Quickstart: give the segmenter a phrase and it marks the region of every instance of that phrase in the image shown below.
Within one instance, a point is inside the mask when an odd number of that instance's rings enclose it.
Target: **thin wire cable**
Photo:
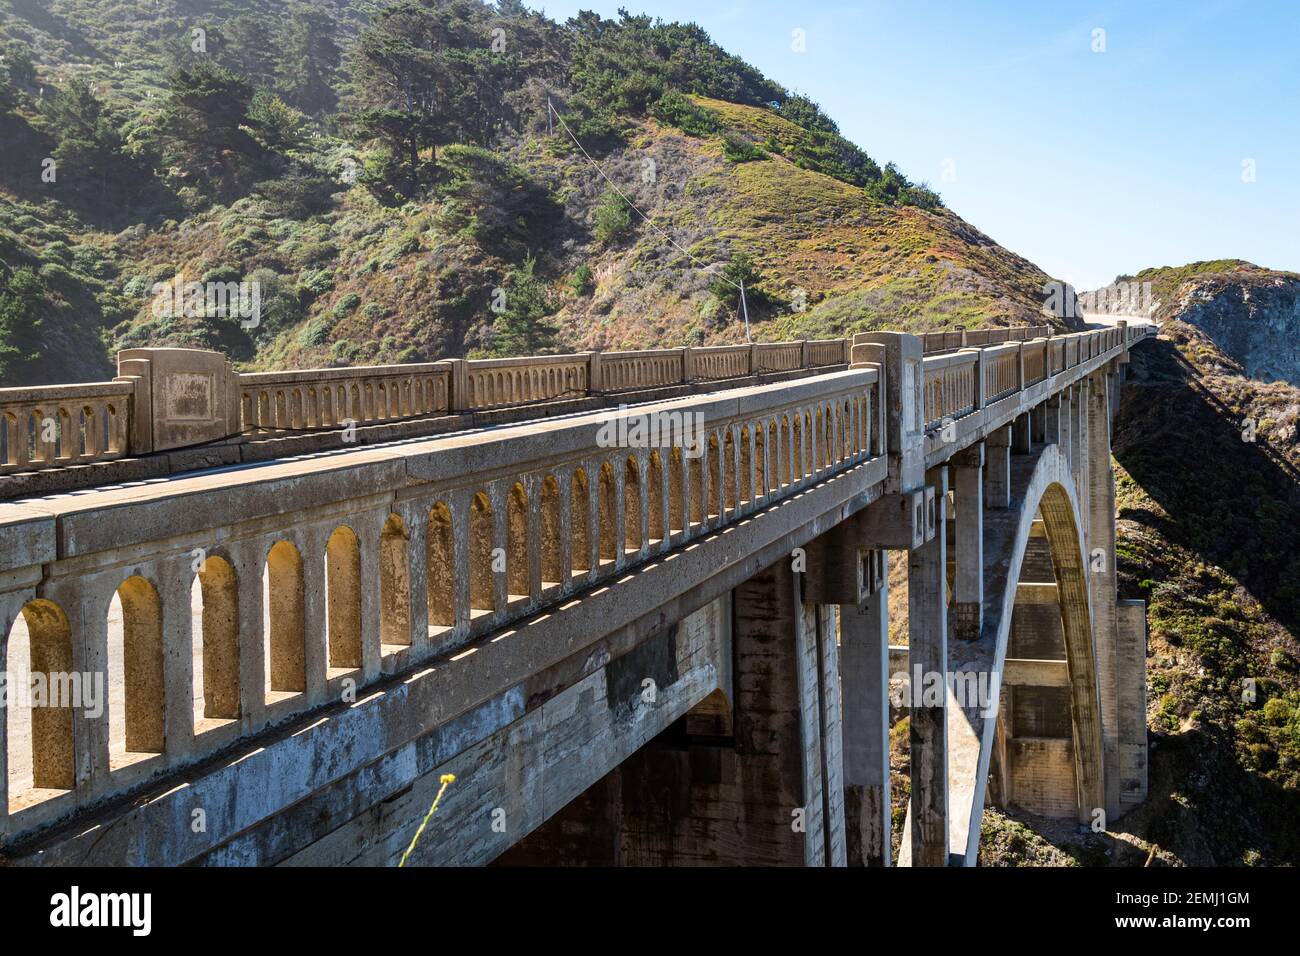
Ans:
[[[678,251],[698,265],[704,271],[711,271],[716,268],[716,264],[708,264],[679,245],[669,234],[654,223],[610,178],[586,150],[554,107],[548,97],[548,113],[553,114],[570,138],[590,164],[622,200],[648,225]],[[743,287],[724,276],[715,276],[743,293]]]

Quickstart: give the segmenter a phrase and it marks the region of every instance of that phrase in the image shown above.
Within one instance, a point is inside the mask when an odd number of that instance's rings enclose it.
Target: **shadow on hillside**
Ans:
[[[113,174],[84,175],[77,169],[62,165],[54,167],[55,181],[46,183],[43,175],[54,150],[54,141],[21,116],[12,113],[0,113],[0,142],[4,149],[4,162],[0,163],[0,188],[27,202],[37,205],[53,200],[72,213],[82,222],[94,228],[115,231],[138,222],[157,223],[169,218],[182,218],[185,213],[177,198],[160,182],[152,171],[139,167],[125,167]]]
[[[1132,832],[1175,854],[1183,864],[1195,866],[1229,866],[1246,864],[1251,852],[1264,854],[1254,862],[1264,865],[1293,865],[1300,856],[1300,833],[1293,824],[1300,815],[1300,793],[1288,790],[1263,775],[1248,770],[1237,759],[1231,726],[1202,725],[1175,735],[1160,735],[1154,738],[1148,800],[1117,822],[1115,830]]]
[[[1199,554],[1232,574],[1275,620],[1293,634],[1300,633],[1300,607],[1297,597],[1300,569],[1295,543],[1300,542],[1300,509],[1294,505],[1300,484],[1300,472],[1259,435],[1254,442],[1243,441],[1243,422],[1202,383],[1197,373],[1169,342],[1155,341],[1144,346],[1152,376],[1147,382],[1129,382],[1114,433],[1113,456],[1168,516],[1126,513],[1151,526],[1168,540]]]
[[[17,17],[25,21],[32,27],[69,44],[75,53],[84,58],[102,58],[103,54],[80,32],[69,25],[68,21],[46,9],[49,0],[10,0],[9,6]]]

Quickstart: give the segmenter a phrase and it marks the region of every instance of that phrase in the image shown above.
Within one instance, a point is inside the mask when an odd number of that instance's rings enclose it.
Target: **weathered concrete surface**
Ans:
[[[0,528],[31,562],[0,570],[0,619],[4,632],[33,597],[66,610],[74,668],[101,672],[129,646],[162,646],[162,665],[137,675],[135,751],[124,764],[113,748],[121,727],[73,716],[73,789],[0,824],[25,841],[12,847],[22,862],[282,862],[391,860],[402,828],[452,765],[482,794],[516,790],[533,765],[553,768],[556,778],[529,783],[528,806],[498,803],[505,826],[453,849],[464,861],[486,861],[573,799],[592,807],[594,786],[621,807],[598,817],[608,835],[659,810],[628,795],[634,766],[662,765],[668,726],[610,718],[598,701],[632,700],[618,661],[637,661],[674,687],[664,718],[687,729],[691,795],[729,761],[718,738],[741,733],[740,714],[716,702],[733,654],[715,654],[713,678],[681,679],[694,668],[679,660],[673,680],[663,642],[672,627],[834,529],[847,527],[895,481],[897,501],[908,499],[898,475],[920,472],[1038,408],[1055,388],[1087,389],[1086,377],[1109,358],[1095,353],[1088,361],[985,405],[956,420],[956,441],[922,433],[921,365],[895,377],[897,408],[882,409],[875,367],[715,394],[684,404],[701,415],[710,442],[700,463],[596,449],[604,414],[519,424],[484,434],[454,435],[32,502]],[[792,598],[791,659],[785,668],[797,691],[786,713],[800,792],[799,862],[840,864],[848,857],[836,618],[851,604]],[[996,650],[1003,658],[1014,592],[1037,598],[1019,614],[1028,635],[1045,595],[997,582],[999,520],[1015,524],[1006,541],[1045,533],[1067,638],[1088,618],[1076,537],[1060,529],[1079,516],[1067,481],[1042,490],[1043,527],[1015,503],[1002,518],[987,515],[985,604],[1005,593]],[[1102,720],[1084,685],[1095,654],[1068,638],[1070,691],[1078,719],[1068,730],[1081,788],[1096,786],[1091,732]],[[263,561],[281,541],[300,553],[302,608],[262,589]],[[940,752],[966,781],[986,777],[984,728],[972,724],[974,767],[951,701],[940,727],[958,744]],[[302,618],[301,678],[263,641],[266,613]],[[926,549],[949,534],[940,496],[929,491],[920,503],[941,513],[892,546]],[[956,847],[979,829],[975,788],[942,834]],[[195,550],[218,562],[202,575],[212,615],[193,616]],[[1081,422],[1075,470],[1105,459],[1087,453],[1103,436]],[[1010,710],[1029,714],[1036,696],[1066,689],[1037,677]],[[1002,735],[1002,770],[1017,775],[1016,741],[1034,737]],[[131,582],[119,628],[107,611],[126,577]],[[507,567],[496,577],[481,569],[492,547],[508,553]],[[1124,766],[1136,777],[1139,740],[1129,727]],[[650,855],[660,832],[638,823],[639,853]],[[267,669],[295,687],[264,694]],[[903,449],[891,470],[886,435],[893,428]],[[944,561],[938,561],[935,606],[945,607]],[[1027,419],[1029,439],[1047,438],[1047,421]],[[357,540],[352,554],[335,553],[342,530]],[[444,503],[451,523],[445,538],[433,516]],[[859,820],[858,855],[874,832]],[[456,577],[443,572],[473,562],[480,570]],[[734,787],[714,808],[745,799]],[[918,751],[917,768],[936,758],[932,748]],[[966,800],[951,772],[941,782]],[[672,401],[634,411],[682,409]],[[352,680],[360,694],[338,702]],[[115,632],[135,633],[117,649]]]
[[[1044,445],[1029,456],[1012,456],[1011,507],[1001,512],[990,511],[985,533],[988,576],[986,583],[983,633],[978,641],[953,643],[949,664],[955,675],[1002,675],[1021,566],[1037,513],[1041,512],[1052,549],[1071,665],[1072,699],[1077,722],[1084,740],[1085,792],[1097,793],[1101,783],[1100,705],[1094,668],[1082,521],[1073,507],[1072,479],[1059,445]],[[948,723],[951,815],[950,839],[954,861],[973,866],[978,849],[979,830],[997,723],[997,709],[950,706]]]

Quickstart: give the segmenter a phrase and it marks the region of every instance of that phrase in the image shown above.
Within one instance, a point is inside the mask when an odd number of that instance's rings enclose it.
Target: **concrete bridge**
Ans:
[[[1146,795],[1143,604],[1116,601],[1109,430],[1130,348],[1155,330],[1124,324],[1065,336],[1040,328],[916,336],[878,331],[848,340],[238,375],[215,353],[165,349],[123,352],[114,382],[0,392],[0,626],[11,700],[0,712],[0,841],[11,864],[392,864],[407,846],[446,774],[456,776],[411,859],[424,865],[501,863],[973,865],[988,801],[1104,826]],[[907,560],[907,646],[893,648],[894,670],[909,672],[910,797],[899,859],[891,852],[889,554]]]

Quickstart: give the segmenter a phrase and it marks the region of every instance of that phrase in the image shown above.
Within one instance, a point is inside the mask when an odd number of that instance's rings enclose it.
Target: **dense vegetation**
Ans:
[[[1005,254],[944,209],[937,196],[848,141],[813,101],[787,89],[714,44],[700,28],[622,12],[615,20],[587,12],[560,24],[511,0],[400,0],[396,2],[264,0],[55,0],[0,9],[0,309],[0,366],[6,384],[101,377],[115,349],[147,343],[220,348],[238,362],[259,366],[407,360],[547,347],[615,347],[735,339],[738,296],[718,290],[716,273],[751,275],[750,305],[761,334],[785,334],[805,308],[854,290],[805,278],[765,266],[763,239],[718,202],[741,186],[788,196],[792,185],[814,201],[835,182],[834,202],[875,228],[871,252],[919,259],[897,304],[917,308],[917,322],[969,307],[965,322],[1013,318],[1033,307],[1024,288],[973,288],[964,252]],[[220,315],[163,315],[151,307],[154,284],[181,281],[260,282],[264,307],[260,322],[246,329]],[[495,291],[538,287],[519,308],[492,309]],[[936,245],[957,263],[958,282],[939,268]],[[603,185],[584,151],[613,174],[618,190]],[[669,230],[691,255],[664,254]],[[882,265],[868,280],[888,285],[895,270]],[[882,233],[897,229],[915,240],[879,242]],[[652,229],[627,205],[629,197],[656,222]],[[942,240],[959,229],[969,234],[953,245]]]

